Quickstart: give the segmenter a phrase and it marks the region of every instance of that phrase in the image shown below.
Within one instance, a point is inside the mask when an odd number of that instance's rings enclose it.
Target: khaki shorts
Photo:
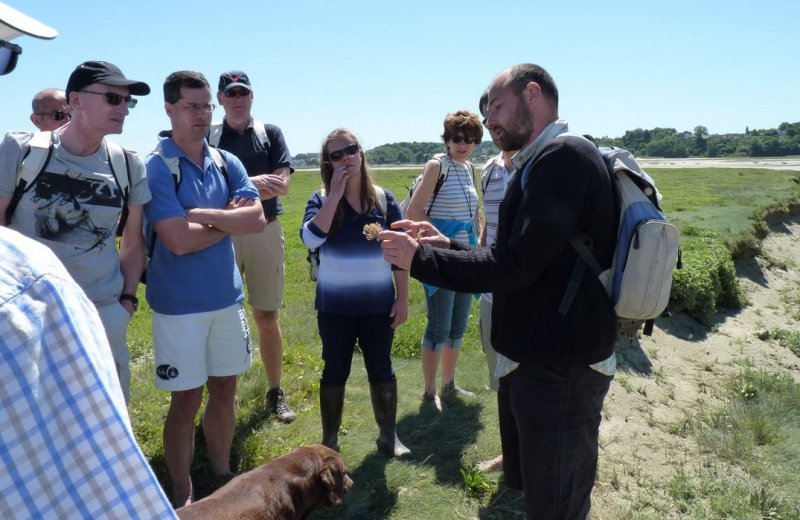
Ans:
[[[262,232],[232,237],[236,255],[236,261],[247,287],[248,303],[254,308],[265,311],[275,311],[281,308],[283,300],[285,272],[284,262],[285,256],[285,247],[283,231],[279,220],[275,219],[267,224]]]
[[[242,305],[238,303],[232,306],[215,311],[178,315],[166,315],[153,312],[152,319],[152,329],[155,363],[155,386],[163,390],[180,391],[198,388],[205,384],[209,376],[220,377],[236,375],[250,368],[252,346],[246,314]]]

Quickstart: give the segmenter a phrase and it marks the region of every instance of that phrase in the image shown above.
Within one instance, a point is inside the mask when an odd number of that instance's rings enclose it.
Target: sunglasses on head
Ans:
[[[224,92],[224,96],[228,98],[241,97],[248,97],[251,93],[250,91],[244,88],[233,88]]]
[[[88,93],[103,96],[105,100],[109,105],[116,106],[120,105],[124,101],[129,109],[131,109],[135,107],[138,101],[139,100],[132,98],[129,94],[128,96],[124,96],[111,92],[97,92],[85,90],[79,91],[83,93]]]
[[[480,139],[471,137],[467,137],[460,135],[455,135],[453,136],[449,136],[448,140],[456,144],[460,144],[463,140],[467,144],[478,144]]]
[[[340,161],[346,156],[353,156],[357,154],[360,149],[358,144],[353,144],[343,148],[335,151],[329,152],[329,157],[332,162]]]
[[[47,112],[35,113],[35,115],[44,116],[50,117],[56,121],[61,121],[71,116],[69,113],[62,111],[53,111],[51,112]]]

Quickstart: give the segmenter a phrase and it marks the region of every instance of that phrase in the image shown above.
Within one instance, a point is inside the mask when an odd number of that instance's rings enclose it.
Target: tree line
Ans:
[[[605,137],[596,138],[600,146],[615,146],[627,149],[639,157],[658,157],[673,158],[696,157],[776,157],[800,154],[800,122],[791,123],[783,122],[775,129],[745,129],[744,134],[709,134],[706,126],[696,126],[692,132],[686,131],[679,132],[673,128],[661,128],[628,130],[622,137],[613,138]],[[442,142],[400,142],[382,145],[366,151],[367,162],[372,165],[396,165],[423,164],[436,153],[446,151]],[[491,141],[485,141],[477,146],[471,158],[472,162],[480,164],[500,152]],[[320,157],[315,153],[305,153],[294,156],[295,165],[299,167],[318,167]]]

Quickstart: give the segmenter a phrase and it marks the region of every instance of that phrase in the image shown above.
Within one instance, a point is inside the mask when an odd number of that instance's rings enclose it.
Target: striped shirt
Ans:
[[[340,203],[342,210],[342,218],[340,228],[331,234],[322,231],[312,221],[324,202],[319,190],[312,194],[308,201],[300,232],[301,239],[306,247],[319,250],[319,271],[316,289],[315,309],[322,312],[354,316],[358,316],[388,313],[395,301],[395,289],[391,264],[385,261],[379,241],[366,239],[363,233],[364,225],[378,223],[382,229],[389,229],[390,224],[402,218],[398,204],[393,194],[388,190],[384,190],[387,204],[386,216],[379,208],[373,208],[362,214],[356,212],[344,198]]]
[[[443,171],[447,172],[447,176],[438,193],[432,206],[430,200],[425,206],[426,213],[430,208],[429,219],[435,219],[453,220],[461,222],[469,222],[473,220],[476,214],[478,205],[478,197],[471,169],[467,164],[455,162],[447,155],[442,155],[441,159]],[[464,231],[460,231],[453,237],[449,237],[464,243],[468,243],[468,234]]]
[[[134,438],[103,327],[94,307],[48,248],[0,226],[0,341],[0,466],[0,518],[147,518],[177,518]]]
[[[481,185],[483,192],[483,205],[485,218],[486,234],[486,245],[490,246],[494,244],[496,235],[499,215],[499,207],[504,197],[509,180],[513,172],[506,169],[503,163],[502,156],[498,155],[488,160],[482,170],[481,177]]]

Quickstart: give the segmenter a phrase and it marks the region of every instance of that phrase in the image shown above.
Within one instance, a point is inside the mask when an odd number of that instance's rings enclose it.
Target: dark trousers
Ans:
[[[591,494],[597,471],[599,429],[603,401],[613,378],[599,373],[585,365],[571,365],[552,363],[523,363],[515,370],[500,380],[498,394],[499,417],[504,466],[504,478],[507,486],[524,491],[527,517],[537,519],[584,520],[591,510]]]
[[[322,383],[333,386],[345,384],[349,376],[356,342],[361,349],[370,382],[381,382],[393,379],[394,373],[390,356],[394,333],[390,325],[392,320],[387,313],[375,315],[355,316],[318,312],[318,324],[322,345],[323,371],[320,379]]]

